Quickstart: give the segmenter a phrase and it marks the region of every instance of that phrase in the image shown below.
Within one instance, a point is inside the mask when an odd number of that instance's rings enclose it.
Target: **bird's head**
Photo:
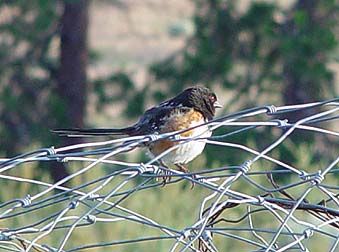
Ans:
[[[203,114],[206,119],[211,120],[215,115],[215,109],[218,108],[222,108],[221,104],[217,101],[217,97],[216,94],[209,89],[205,87],[198,86],[192,87],[186,89],[171,100],[179,103],[176,105],[181,105],[187,107],[191,107],[198,111],[199,111]]]

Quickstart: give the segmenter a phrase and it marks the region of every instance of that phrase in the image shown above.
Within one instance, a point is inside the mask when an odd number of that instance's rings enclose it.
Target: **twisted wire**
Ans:
[[[321,251],[337,251],[339,242],[339,184],[337,179],[339,171],[339,150],[327,150],[337,156],[331,159],[327,156],[320,157],[319,166],[315,172],[302,165],[302,161],[290,164],[283,157],[277,158],[276,153],[277,148],[289,142],[292,136],[301,132],[313,135],[323,135],[335,142],[339,142],[339,99],[298,105],[278,106],[273,105],[252,108],[219,117],[207,123],[213,132],[210,138],[192,137],[180,137],[179,134],[189,129],[169,133],[123,138],[106,141],[82,143],[70,146],[41,148],[10,158],[0,158],[0,186],[8,199],[0,201],[0,250],[5,251],[83,251],[89,249],[106,249],[112,246],[122,247],[135,244],[151,247],[153,243],[162,243],[162,251],[223,251],[233,244],[243,251],[311,251],[321,241],[329,245]],[[224,163],[208,167],[195,167],[189,174],[161,165],[160,159],[178,147],[176,145],[157,156],[142,163],[121,160],[120,154],[129,155],[137,148],[162,139],[169,139],[183,145],[190,141],[203,141],[225,155],[239,155],[238,163],[231,165]],[[164,219],[159,221],[154,215],[133,210],[128,202],[143,201],[143,195],[152,190],[165,190],[169,187],[180,186],[185,181],[196,184],[194,189],[184,189],[182,193],[199,193],[200,200],[198,205],[189,205],[194,220],[185,226]],[[43,178],[35,179],[24,176],[22,170],[27,169],[33,164],[52,161],[63,162],[78,167],[70,175],[53,184]],[[107,234],[106,240],[87,238],[85,243],[78,244],[73,234],[91,230],[101,229],[103,225],[110,225],[112,231],[118,223],[127,223],[132,226],[142,225],[145,230],[149,230],[152,235],[136,233],[132,236],[122,237]],[[234,136],[262,131],[269,128],[267,137],[273,141],[259,150],[249,144],[228,141]],[[16,198],[17,192],[6,191],[6,183],[30,185],[30,191]],[[303,113],[306,109],[313,113],[295,122],[290,122],[283,116],[289,113]],[[85,181],[81,180],[88,173],[94,174],[104,166],[107,172],[92,176]],[[164,187],[162,180],[164,176],[171,178]],[[175,206],[171,202],[166,202],[168,210]],[[156,210],[158,206],[154,203],[148,208]],[[318,147],[315,143],[312,149],[316,152]],[[78,179],[81,183],[73,183]]]

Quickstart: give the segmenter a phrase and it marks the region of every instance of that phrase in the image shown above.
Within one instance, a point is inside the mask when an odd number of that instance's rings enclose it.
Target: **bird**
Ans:
[[[200,86],[194,86],[184,90],[174,97],[159,104],[145,111],[138,121],[131,126],[123,128],[84,128],[56,129],[52,131],[60,135],[68,136],[72,137],[77,136],[111,136],[118,135],[137,136],[166,133],[180,131],[179,136],[193,138],[198,137],[204,139],[209,137],[213,134],[206,123],[214,118],[216,108],[220,108],[223,106],[218,102],[216,94],[206,87]],[[155,157],[176,145],[172,150],[160,159],[160,164],[168,168],[167,164],[173,164],[182,172],[187,173],[188,169],[184,166],[203,152],[206,144],[205,140],[183,142],[166,139],[162,139],[145,144],[150,157]]]

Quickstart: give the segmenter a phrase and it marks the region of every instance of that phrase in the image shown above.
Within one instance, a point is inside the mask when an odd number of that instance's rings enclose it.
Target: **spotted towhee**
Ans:
[[[216,95],[207,88],[203,87],[192,87],[185,90],[173,98],[163,102],[158,105],[147,110],[136,124],[129,127],[117,129],[108,128],[88,129],[58,129],[53,131],[62,135],[73,136],[98,136],[121,135],[136,136],[140,135],[157,134],[183,130],[193,127],[193,129],[184,131],[180,135],[183,137],[197,137],[201,138],[208,137],[212,134],[207,125],[203,125],[199,127],[194,127],[210,120],[215,116],[215,108],[223,107],[218,103]],[[183,166],[192,160],[202,152],[206,144],[203,140],[195,141],[188,141],[183,143],[179,141],[172,141],[168,138],[148,143],[147,147],[152,157],[159,155],[164,151],[173,146],[179,145],[161,159],[162,164],[171,163],[176,165],[181,171],[185,172],[189,171]]]

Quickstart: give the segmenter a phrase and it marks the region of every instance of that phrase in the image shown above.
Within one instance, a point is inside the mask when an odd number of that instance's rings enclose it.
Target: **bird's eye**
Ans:
[[[214,103],[216,101],[216,97],[214,95],[210,95],[209,98],[209,100],[212,102],[210,103]]]

